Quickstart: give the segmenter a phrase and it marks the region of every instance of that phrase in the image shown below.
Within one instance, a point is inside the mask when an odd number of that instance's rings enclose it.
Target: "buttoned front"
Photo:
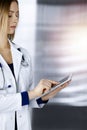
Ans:
[[[21,48],[18,46],[13,43],[10,42],[11,49],[12,55],[13,63],[15,78],[14,77],[9,67],[6,62],[0,54],[0,80],[1,78],[2,82],[0,82],[0,130],[14,130],[15,120],[15,110],[17,114],[17,120],[18,130],[31,130],[30,110],[31,107],[39,107],[36,101],[37,100],[32,100],[29,105],[22,106],[22,101],[21,92],[26,91],[28,91],[30,89],[32,82],[32,74],[31,61],[30,57],[28,53],[25,49]],[[18,49],[20,48],[20,50]]]

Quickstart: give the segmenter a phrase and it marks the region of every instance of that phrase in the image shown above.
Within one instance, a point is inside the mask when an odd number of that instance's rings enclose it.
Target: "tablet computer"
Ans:
[[[66,83],[72,79],[72,74],[71,74],[67,76],[66,76],[62,79],[59,81],[58,80],[59,84],[58,85],[54,85],[49,91],[42,94],[39,98],[43,97],[44,96],[45,96],[53,91],[58,88],[62,86],[62,85]]]

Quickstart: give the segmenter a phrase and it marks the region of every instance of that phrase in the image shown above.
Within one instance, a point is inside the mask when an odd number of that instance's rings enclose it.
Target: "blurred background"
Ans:
[[[46,78],[58,81],[66,75],[70,73],[72,73],[73,74],[72,81],[68,87],[63,89],[62,91],[58,93],[56,97],[55,97],[51,100],[49,102],[44,108],[40,109],[34,108],[32,111],[32,129],[35,130],[86,130],[87,128],[87,122],[86,124],[87,118],[87,1],[85,0],[28,0],[22,1],[24,0],[19,0],[20,6],[20,16],[19,27],[18,27],[16,36],[14,41],[17,42],[16,41],[24,47],[30,52],[32,58],[34,78],[34,86],[38,83],[41,78]]]

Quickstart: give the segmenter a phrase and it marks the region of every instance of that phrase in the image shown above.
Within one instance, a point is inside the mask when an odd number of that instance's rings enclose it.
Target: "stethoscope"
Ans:
[[[5,82],[5,78],[3,68],[2,64],[0,62],[0,90],[2,90],[2,91],[6,89],[7,88],[11,88],[11,84],[6,85]]]
[[[3,68],[3,66],[0,62],[0,90],[4,90],[5,88],[5,78]],[[29,64],[25,59],[24,55],[22,55],[21,65],[25,67],[28,67],[29,65]],[[16,49],[19,50],[21,53],[21,49],[20,48]],[[11,86],[12,85],[8,85],[9,89]]]
[[[22,55],[22,59],[21,64],[22,66],[27,67],[29,66],[29,64],[25,59],[24,55]],[[22,52],[21,48],[17,48],[18,51]],[[15,46],[15,44],[12,40],[11,43],[13,43]]]
[[[29,64],[25,59],[24,55],[22,55],[22,61],[21,62],[22,66],[27,67],[29,66]],[[22,52],[21,49],[22,48],[17,48],[18,51]]]
[[[0,64],[0,90],[3,90],[5,85],[5,78],[3,70],[3,67],[1,63]]]

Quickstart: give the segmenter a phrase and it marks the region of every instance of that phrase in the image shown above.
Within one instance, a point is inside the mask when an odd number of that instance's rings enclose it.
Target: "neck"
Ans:
[[[8,40],[8,38],[0,38],[0,49],[4,49],[9,47]]]

